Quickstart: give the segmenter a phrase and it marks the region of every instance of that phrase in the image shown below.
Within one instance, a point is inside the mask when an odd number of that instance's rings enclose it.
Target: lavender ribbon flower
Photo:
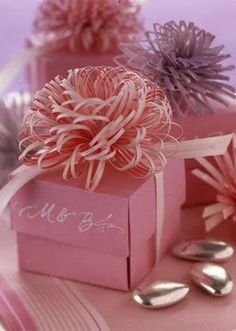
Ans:
[[[0,101],[0,187],[4,185],[10,172],[16,168],[19,164],[18,157],[19,157],[18,136],[18,132],[22,124],[26,109],[30,102],[31,98],[31,94],[27,92],[19,93],[21,92],[13,92],[6,95],[4,99]]]
[[[182,116],[190,112],[200,115],[206,112],[213,112],[212,100],[223,105],[228,106],[228,98],[235,98],[235,88],[228,84],[229,77],[225,73],[234,69],[234,65],[228,65],[223,62],[231,56],[223,53],[224,45],[214,46],[215,36],[208,32],[198,27],[192,22],[188,23],[181,21],[178,23],[171,21],[162,25],[155,23],[153,31],[146,31],[144,40],[137,40],[133,43],[123,43],[121,46],[122,55],[116,57],[116,63],[138,70],[155,82],[164,90],[171,104],[175,114]]]

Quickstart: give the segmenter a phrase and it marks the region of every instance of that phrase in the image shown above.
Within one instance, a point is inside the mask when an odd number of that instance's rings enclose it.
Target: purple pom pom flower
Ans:
[[[178,23],[171,21],[161,25],[157,23],[153,25],[155,30],[146,32],[144,40],[137,40],[133,43],[125,44],[121,44],[122,55],[116,57],[116,63],[138,70],[155,82],[164,90],[172,106],[173,110],[176,115],[181,115],[191,112],[198,114],[202,114],[213,110],[211,99],[226,106],[228,105],[228,98],[235,98],[235,88],[228,84],[229,78],[226,74],[226,72],[233,70],[235,66],[222,63],[231,56],[223,52],[224,45],[214,46],[215,36],[208,32],[198,27],[192,22],[188,23],[181,21]]]

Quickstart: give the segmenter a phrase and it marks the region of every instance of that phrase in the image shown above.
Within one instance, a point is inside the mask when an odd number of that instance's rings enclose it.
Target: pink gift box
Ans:
[[[36,91],[42,88],[44,84],[55,78],[58,75],[66,76],[68,70],[76,68],[84,67],[89,66],[114,66],[115,64],[112,58],[117,54],[113,53],[98,53],[94,52],[74,53],[67,51],[57,51],[57,52],[44,55],[41,56],[32,61],[27,68],[27,76],[30,86],[33,91]]]
[[[108,168],[98,189],[94,192],[87,191],[79,186],[77,180],[63,181],[56,172],[41,176],[25,185],[14,197],[10,204],[12,229],[17,232],[19,264],[21,269],[80,281],[121,290],[129,290],[135,287],[138,283],[152,268],[156,257],[156,200],[161,192],[156,191],[155,176],[144,179],[137,179],[126,173],[121,173]],[[183,161],[175,160],[169,162],[164,171],[165,199],[165,221],[163,231],[161,250],[161,256],[171,247],[178,235],[180,224],[180,208],[185,199],[185,193],[184,184],[185,178]],[[21,175],[17,170],[14,175]]]
[[[231,101],[231,105],[227,108],[223,106],[216,105],[216,113],[212,114],[208,114],[201,116],[189,115],[185,117],[177,117],[173,120],[181,125],[183,129],[184,140],[199,138],[203,138],[236,132],[236,101]],[[186,206],[191,206],[195,205],[206,204],[210,202],[215,201],[215,190],[201,181],[192,174],[192,170],[199,168],[198,163],[193,159],[185,161],[186,179]]]

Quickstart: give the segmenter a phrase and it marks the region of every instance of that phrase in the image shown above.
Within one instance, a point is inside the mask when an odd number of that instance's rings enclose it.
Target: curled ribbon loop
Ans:
[[[204,158],[196,158],[202,169],[195,169],[192,173],[208,185],[212,187],[216,192],[216,202],[210,205],[205,207],[203,212],[203,216],[206,220],[206,231],[208,232],[215,228],[216,226],[224,221],[231,219],[236,223],[236,164],[234,147],[235,141],[235,136],[233,136],[231,146],[231,151],[229,147],[223,155],[219,155],[212,157],[208,159]]]
[[[162,170],[166,162],[166,156],[170,154],[170,150],[166,153],[162,150],[166,141],[175,141],[171,134],[172,130],[171,108],[162,90],[146,78],[136,73],[128,71],[122,68],[100,67],[87,67],[87,68],[71,70],[66,79],[59,77],[45,85],[36,95],[29,113],[25,119],[20,135],[21,161],[27,165],[37,165],[43,169],[51,168],[61,164],[63,168],[63,178],[67,179],[71,177],[78,178],[85,176],[85,187],[92,190],[96,188],[102,178],[107,162],[119,171],[126,171],[138,177],[145,177]],[[172,153],[174,148],[172,143]]]

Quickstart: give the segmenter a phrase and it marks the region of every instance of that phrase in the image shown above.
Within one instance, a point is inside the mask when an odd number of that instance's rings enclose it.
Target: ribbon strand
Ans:
[[[30,167],[21,166],[21,167],[17,169],[20,170],[20,176],[16,175],[15,177],[11,178],[9,182],[6,184],[2,190],[0,190],[0,202],[1,200],[0,209],[0,216],[2,215],[8,204],[12,198],[15,194],[17,192],[27,183],[32,179],[44,172],[45,171],[41,169],[36,166]]]
[[[23,51],[15,57],[8,63],[6,65],[0,72],[0,96],[3,96],[4,93],[8,88],[17,76],[25,66],[27,64],[31,61],[36,58],[40,55],[45,51],[35,48],[30,48]]]

